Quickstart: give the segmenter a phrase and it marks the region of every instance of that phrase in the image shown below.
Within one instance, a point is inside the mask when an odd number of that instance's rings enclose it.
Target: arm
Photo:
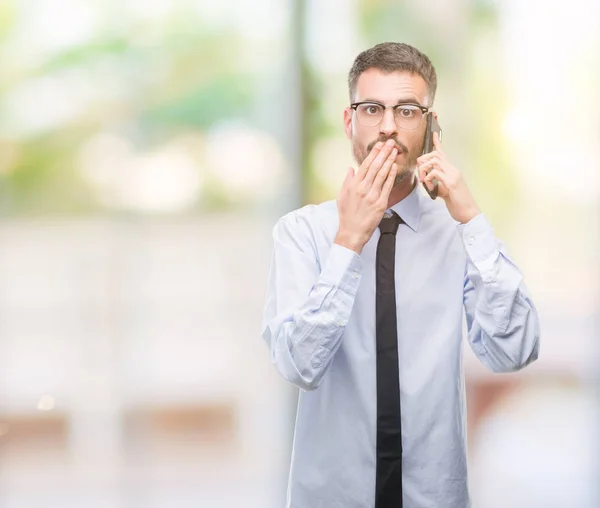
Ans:
[[[472,349],[481,362],[494,372],[507,372],[519,370],[538,358],[539,350],[540,327],[538,315],[530,296],[524,284],[522,274],[508,255],[505,246],[495,237],[491,226],[483,214],[479,214],[467,223],[457,225],[467,252],[467,261],[464,286],[464,305],[467,319],[468,339]]]
[[[274,246],[261,334],[270,347],[272,361],[285,379],[305,390],[316,389],[322,381],[341,342],[344,329],[350,316],[361,278],[362,262],[359,254],[377,227],[385,211],[397,172],[395,143],[391,139],[386,143],[377,143],[356,172],[349,167],[337,201],[339,228],[326,260],[320,266],[311,230],[301,211],[292,212],[281,219],[273,230]]]
[[[334,355],[341,343],[343,331],[350,315],[362,274],[362,260],[357,253],[333,242],[327,259],[320,268],[306,220],[294,212],[283,217],[273,228],[274,249],[271,263],[261,335],[270,347],[272,361],[281,375],[295,385],[304,390],[312,390],[318,387],[327,371]]]

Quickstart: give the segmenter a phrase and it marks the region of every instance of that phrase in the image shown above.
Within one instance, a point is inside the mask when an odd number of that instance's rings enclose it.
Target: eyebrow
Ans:
[[[411,97],[407,97],[409,98],[404,98],[400,99],[399,98],[395,105],[404,104],[414,104],[421,105],[417,98]],[[372,102],[380,104],[384,104],[383,102],[377,99],[367,98],[360,102]]]

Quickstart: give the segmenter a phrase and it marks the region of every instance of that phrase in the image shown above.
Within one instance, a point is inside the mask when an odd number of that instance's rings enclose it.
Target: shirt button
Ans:
[[[484,280],[487,284],[488,283],[492,282],[493,279],[491,275],[490,277],[489,275],[484,278]]]
[[[472,245],[471,246],[475,243],[475,237],[471,236],[472,237],[469,237],[467,241],[468,245]]]
[[[346,321],[342,319],[338,319],[337,324],[339,326],[345,326],[347,322]]]
[[[357,271],[353,271],[352,270],[351,275],[354,279],[357,279],[359,277],[359,273]]]

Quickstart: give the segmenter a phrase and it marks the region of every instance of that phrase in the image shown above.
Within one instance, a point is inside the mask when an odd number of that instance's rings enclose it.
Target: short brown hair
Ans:
[[[348,82],[350,98],[352,102],[360,74],[371,68],[375,68],[387,73],[398,71],[407,71],[421,76],[427,84],[430,97],[430,107],[433,103],[437,86],[437,78],[434,66],[427,56],[415,48],[407,44],[392,42],[384,42],[377,45],[360,53],[356,58],[348,75]]]

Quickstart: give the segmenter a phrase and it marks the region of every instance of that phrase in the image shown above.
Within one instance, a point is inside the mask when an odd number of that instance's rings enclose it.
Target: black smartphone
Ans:
[[[437,131],[440,142],[442,138],[442,131],[436,119],[430,111],[427,115],[423,155],[434,150],[433,133]],[[434,186],[432,191],[429,190],[425,182],[422,183],[427,192],[432,199],[436,199],[438,195],[438,187],[439,183],[435,178],[432,182]]]

